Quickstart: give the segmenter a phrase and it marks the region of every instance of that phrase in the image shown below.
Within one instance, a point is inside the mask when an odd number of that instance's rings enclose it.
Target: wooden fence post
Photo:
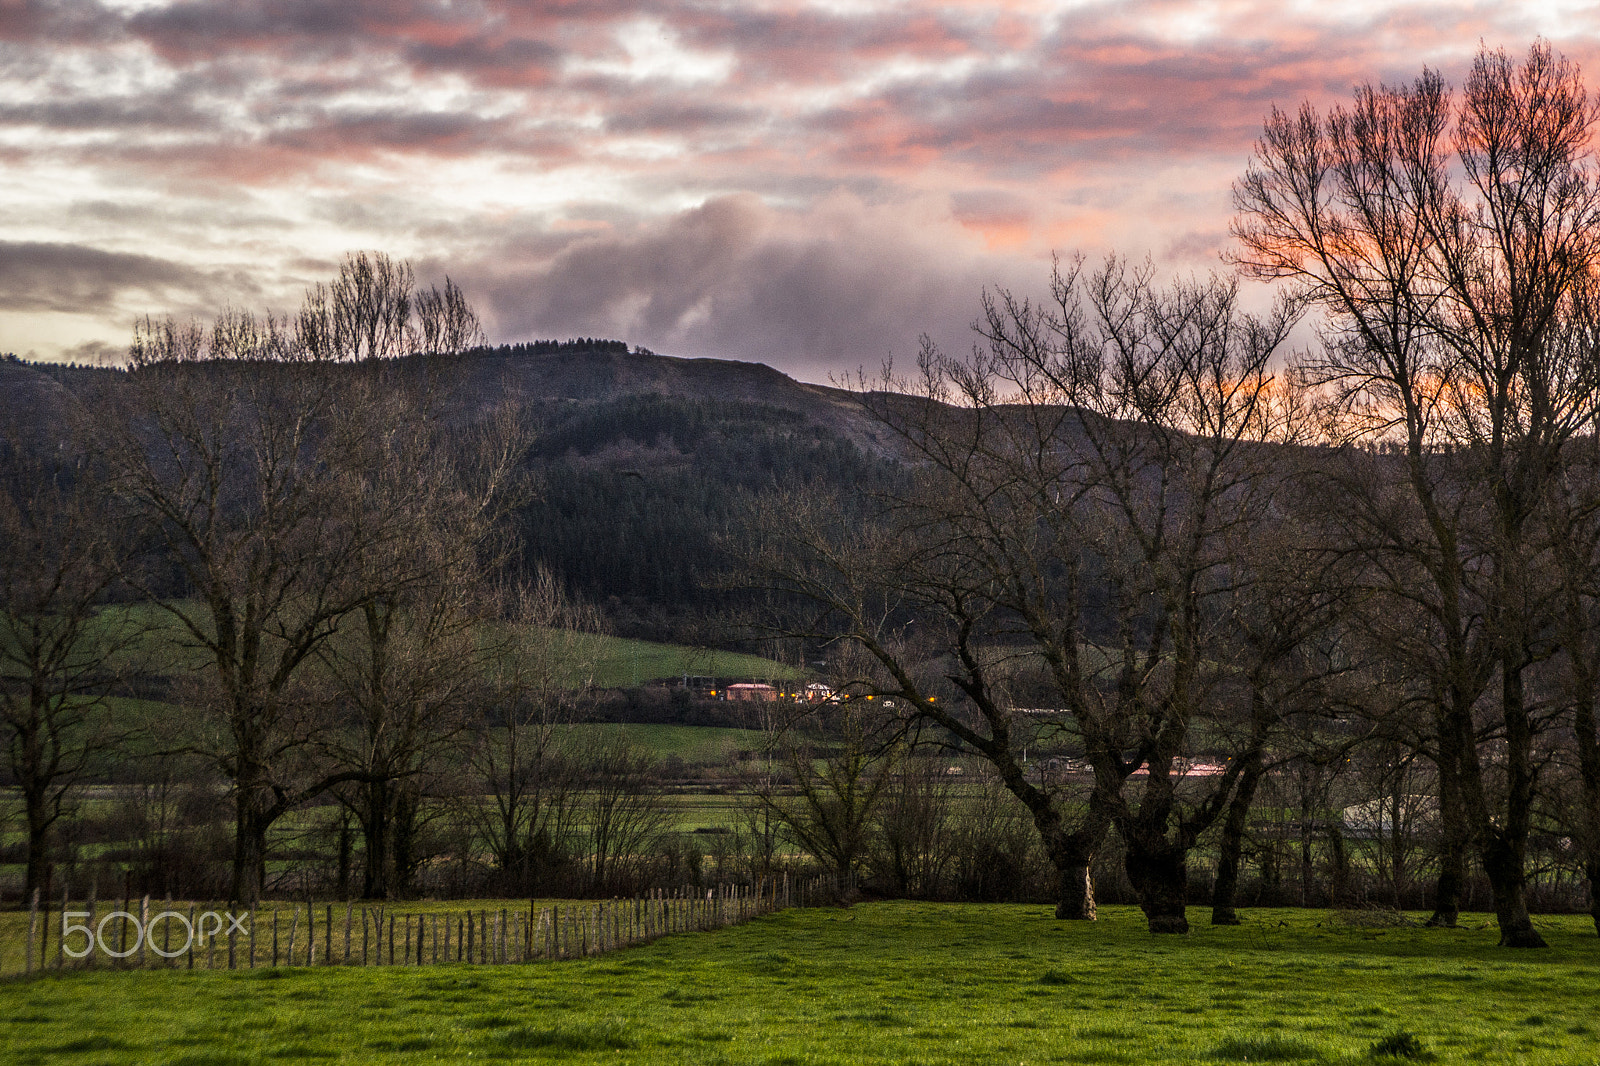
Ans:
[[[170,921],[163,924],[163,966],[171,967],[170,955],[170,947],[171,925]],[[170,891],[165,899],[164,912],[171,912],[173,903]]]

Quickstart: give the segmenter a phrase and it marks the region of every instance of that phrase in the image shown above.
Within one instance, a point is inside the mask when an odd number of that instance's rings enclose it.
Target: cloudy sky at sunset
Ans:
[[[1041,288],[1052,250],[1149,254],[1167,271],[1208,271],[1227,247],[1231,189],[1269,107],[1341,101],[1359,81],[1409,81],[1428,63],[1459,84],[1481,39],[1519,54],[1540,34],[1589,71],[1600,72],[1600,6],[1584,2],[1396,3],[1234,0],[1133,3],[666,0],[536,0],[530,3],[345,0],[0,2],[0,350],[68,360],[115,356],[141,313],[203,314],[226,305],[287,311],[351,249],[375,249],[412,260],[425,281],[452,276],[483,311],[491,340],[611,336],[667,353],[761,360],[812,380],[914,353],[919,332],[962,346],[983,285]]]

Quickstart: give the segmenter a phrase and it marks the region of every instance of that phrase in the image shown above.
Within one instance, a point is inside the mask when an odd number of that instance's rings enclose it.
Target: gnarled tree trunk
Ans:
[[[1249,812],[1263,771],[1259,750],[1253,750],[1243,757],[1247,760],[1223,825],[1219,858],[1212,898],[1212,925],[1241,925],[1236,909],[1236,899],[1243,849],[1244,835],[1247,828]]]
[[[1189,928],[1186,913],[1187,887],[1186,850],[1163,840],[1148,842],[1127,840],[1125,866],[1131,882],[1139,897],[1141,910],[1145,914],[1150,932],[1154,934],[1188,934]]]

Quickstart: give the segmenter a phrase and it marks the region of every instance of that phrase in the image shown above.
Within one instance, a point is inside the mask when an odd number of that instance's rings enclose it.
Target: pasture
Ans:
[[[556,682],[576,688],[590,684],[603,688],[635,686],[689,674],[788,681],[805,676],[797,668],[752,654],[507,623],[486,623],[475,629],[479,641],[499,654],[523,654],[552,660]],[[161,605],[142,603],[104,607],[96,616],[85,637],[100,649],[107,667],[129,676],[174,676],[209,668],[211,659],[170,611]],[[167,605],[188,614],[203,629],[210,630],[202,604],[177,599]]]
[[[1497,950],[1492,924],[1478,914],[1456,931],[1350,925],[1319,911],[1252,911],[1243,927],[1214,929],[1197,910],[1189,938],[1151,938],[1132,908],[1107,908],[1097,924],[1059,923],[1039,906],[881,903],[786,912],[714,933],[679,934],[606,957],[518,966],[79,973],[0,985],[0,1047],[7,1064],[164,1062],[186,1066],[285,1062],[416,1063],[442,1061],[749,1064],[1382,1062],[1374,1048],[1415,1052],[1412,1061],[1589,1064],[1600,1061],[1600,945],[1586,919],[1539,918],[1552,949],[1531,954]]]

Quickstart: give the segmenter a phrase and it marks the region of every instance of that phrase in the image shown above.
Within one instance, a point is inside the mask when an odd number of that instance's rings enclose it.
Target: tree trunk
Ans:
[[[389,865],[389,792],[386,781],[375,781],[362,786],[366,806],[361,818],[364,849],[363,876],[363,898],[374,900],[389,899],[388,869]]]
[[[1098,783],[1084,820],[1075,830],[1065,826],[1054,799],[1048,792],[1027,783],[1016,763],[1010,763],[1002,777],[1009,790],[1029,809],[1056,874],[1056,919],[1096,921],[1097,911],[1091,868],[1094,855],[1099,849],[1110,826],[1109,806],[1103,803]]]
[[[352,837],[348,812],[341,816],[338,841],[337,897],[348,901],[350,897],[349,889],[352,860]]]
[[[1187,878],[1185,850],[1164,840],[1148,845],[1132,840],[1127,840],[1125,867],[1147,920],[1149,931],[1154,934],[1187,934],[1189,930],[1186,914]]]
[[[1581,822],[1584,866],[1590,895],[1590,908],[1597,934],[1600,935],[1600,734],[1597,729],[1592,685],[1584,684],[1580,692],[1575,715],[1575,729],[1579,758],[1583,808]]]
[[[1094,921],[1098,915],[1089,860],[1084,858],[1057,862],[1058,883],[1057,902],[1055,914],[1056,919]]]
[[[410,891],[414,859],[414,848],[417,836],[418,809],[416,796],[408,790],[402,790],[395,800],[395,809],[392,821],[392,868],[391,890],[404,896]]]
[[[1433,913],[1425,924],[1434,928],[1456,928],[1466,881],[1467,849],[1464,840],[1452,838],[1452,834],[1447,830],[1441,849],[1439,874],[1435,885]]]
[[[1468,829],[1460,795],[1458,764],[1453,752],[1452,734],[1448,728],[1440,728],[1441,757],[1436,764],[1439,777],[1439,811],[1441,838],[1440,867],[1435,887],[1433,912],[1425,925],[1435,928],[1456,928],[1467,877]]]
[[[1241,925],[1241,920],[1236,913],[1236,900],[1244,839],[1249,813],[1262,773],[1259,751],[1244,756],[1250,760],[1242,772],[1223,825],[1218,864],[1212,899],[1212,924],[1216,926]]]
[[[1330,890],[1330,902],[1335,907],[1350,907],[1356,902],[1351,889],[1350,862],[1340,822],[1335,818],[1330,820],[1328,828],[1328,837],[1331,865]]]
[[[1491,884],[1496,915],[1501,933],[1499,946],[1514,948],[1543,948],[1548,946],[1540,934],[1533,928],[1527,906],[1525,868],[1520,848],[1503,840],[1494,839],[1483,848],[1483,865]]]
[[[1527,907],[1525,851],[1530,829],[1537,770],[1531,756],[1533,731],[1526,705],[1522,672],[1529,658],[1520,644],[1502,654],[1502,712],[1505,722],[1505,757],[1507,776],[1504,822],[1498,827],[1480,813],[1476,830],[1481,842],[1484,868],[1491,885],[1501,934],[1500,947],[1539,948],[1548,946],[1532,926]],[[1475,791],[1474,810],[1484,811],[1481,784]]]
[[[253,805],[251,790],[241,790],[236,803],[236,829],[232,881],[232,902],[253,908],[260,900],[264,888],[266,833],[272,819]]]
[[[42,800],[37,802],[30,794],[27,798],[27,817],[28,829],[27,858],[23,899],[32,899],[36,889],[43,890],[49,859],[49,832],[54,820],[49,814]]]

